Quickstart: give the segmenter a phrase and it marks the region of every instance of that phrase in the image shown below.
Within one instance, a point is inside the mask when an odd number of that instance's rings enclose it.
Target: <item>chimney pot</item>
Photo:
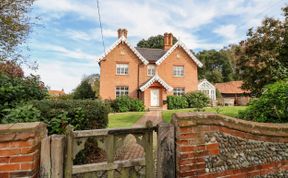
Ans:
[[[166,33],[168,32],[164,33],[164,50],[166,51],[170,49],[172,47],[173,43],[173,37],[172,33]]]
[[[118,34],[118,38],[121,38],[123,35],[126,39],[127,37],[128,32],[127,29],[122,29],[120,28],[117,30]]]

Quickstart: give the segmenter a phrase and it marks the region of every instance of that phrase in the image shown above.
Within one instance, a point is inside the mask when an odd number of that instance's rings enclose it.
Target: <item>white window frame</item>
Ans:
[[[129,87],[127,86],[116,86],[115,89],[115,94],[116,98],[122,96],[128,96],[129,94]]]
[[[173,73],[174,77],[184,77],[184,66],[174,66],[173,69]]]
[[[185,88],[183,87],[175,87],[177,88],[173,88],[173,95],[178,96],[183,96],[185,93]]]
[[[129,67],[129,65],[127,64],[116,64],[116,75],[128,75]]]
[[[156,66],[154,65],[148,65],[147,68],[147,76],[154,76],[156,71]]]

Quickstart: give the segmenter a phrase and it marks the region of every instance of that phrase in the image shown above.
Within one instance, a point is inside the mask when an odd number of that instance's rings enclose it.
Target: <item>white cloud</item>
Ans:
[[[128,35],[132,37],[137,37],[137,39],[146,38],[152,35],[161,34],[165,32],[172,32],[181,38],[189,47],[193,47],[193,48],[204,45],[199,43],[203,41],[200,37],[195,35],[194,31],[212,22],[216,18],[220,18],[227,15],[235,16],[236,15],[241,17],[237,23],[237,31],[241,31],[241,34],[254,24],[259,24],[263,17],[272,13],[274,15],[279,15],[279,7],[283,6],[284,2],[269,0],[265,1],[261,0],[253,0],[249,1],[241,0],[233,1],[213,0],[199,1],[195,0],[191,1],[183,0],[176,1],[172,3],[168,3],[166,0],[158,1],[149,0],[145,1],[120,0],[101,0],[100,4],[103,23],[105,25],[104,36],[107,37],[116,36],[116,29],[120,27],[125,27],[129,31]],[[96,1],[56,0],[42,0],[36,2],[37,6],[45,11],[63,14],[70,12],[77,13],[79,18],[92,20],[98,23],[98,18]],[[100,32],[95,30],[94,32],[74,32],[74,36],[71,38],[86,40],[99,40],[99,36]],[[223,42],[223,45],[228,45],[230,38],[225,37],[229,40],[227,42]]]
[[[97,63],[96,62],[88,63],[75,63],[71,62],[68,64],[64,62],[56,61],[53,59],[49,59],[43,60],[44,59],[40,60],[39,61],[38,71],[33,71],[28,68],[24,68],[25,73],[27,74],[31,73],[36,74],[41,76],[41,80],[52,89],[54,89],[59,90],[64,89],[66,93],[71,91],[76,88],[76,87],[80,82],[83,77],[83,76],[88,75],[95,73],[99,73],[99,67]]]
[[[46,52],[46,54],[50,51],[59,55],[69,58],[85,60],[90,61],[95,61],[97,57],[97,55],[87,53],[78,48],[79,49],[72,50],[68,49],[63,46],[60,46],[51,44],[37,43],[32,46],[33,48],[41,50]]]
[[[230,42],[235,42],[239,41],[239,37],[237,33],[237,26],[232,24],[228,24],[230,25],[223,25],[215,29],[214,32],[215,33],[223,37],[229,42],[232,43]]]

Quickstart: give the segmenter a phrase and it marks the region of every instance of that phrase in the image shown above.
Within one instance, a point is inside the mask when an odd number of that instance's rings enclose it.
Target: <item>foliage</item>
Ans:
[[[143,39],[137,43],[137,47],[146,48],[154,48],[163,49],[164,47],[164,36],[162,35],[158,35],[156,36],[152,36],[147,39],[148,40]],[[173,43],[174,45],[177,41],[177,40],[174,36],[173,38]]]
[[[1,0],[0,7],[0,45],[0,61],[9,60],[19,61],[20,59],[23,63],[23,57],[20,53],[22,52],[17,48],[25,42],[28,35],[30,31],[31,24],[28,15],[27,15],[34,1],[35,0]]]
[[[35,108],[37,108],[41,113],[41,120],[48,124],[48,129],[50,134],[57,133],[63,133],[66,126],[70,124],[74,126],[75,130],[96,129],[103,128],[107,127],[108,121],[108,114],[110,111],[110,106],[101,101],[97,100],[43,100],[39,101],[36,100],[31,102]]]
[[[240,43],[240,46],[237,51],[237,55],[240,57],[237,63],[237,68],[239,75],[244,81],[243,88],[251,90],[256,96],[260,96],[265,85],[270,84],[287,77],[288,73],[288,64],[287,60],[288,48],[288,36],[287,38],[288,30],[288,6],[283,9],[285,18],[283,21],[277,19],[269,18],[264,19],[261,26],[259,26],[256,30],[250,29],[247,34],[248,38]]]
[[[2,61],[4,62],[0,62],[0,73],[6,75],[10,76],[11,77],[22,77],[20,78],[24,77],[24,73],[22,69],[19,65],[14,62],[10,61],[4,61],[6,62]]]
[[[186,97],[180,96],[169,96],[168,95],[167,100],[168,109],[179,109],[186,108],[188,107],[188,103],[186,99]]]
[[[233,72],[232,65],[229,60],[225,53],[223,51],[209,50],[203,50],[196,55],[203,64],[203,68],[199,68],[199,76],[201,79],[205,78],[209,81],[213,83],[221,82],[225,82],[233,80]]]
[[[21,78],[19,77],[13,77],[5,75],[0,73],[0,118],[2,118],[4,114],[3,112],[2,114],[3,109],[9,109],[14,108],[17,104],[26,102],[28,101],[37,99],[40,100],[46,97],[47,95],[47,90],[44,86],[44,84],[40,81],[39,76],[33,76],[33,75],[26,77]]]
[[[188,107],[191,108],[197,108],[195,109],[199,110],[207,106],[208,106],[210,100],[208,96],[207,97],[204,93],[197,91],[195,92],[190,92],[185,94],[184,96],[186,99],[188,103]]]
[[[17,107],[10,109],[4,109],[3,112],[5,113],[4,117],[1,122],[4,123],[28,122],[32,122],[39,121],[39,120],[41,116],[41,112],[30,104],[26,105],[18,105]]]
[[[81,82],[77,87],[73,93],[73,98],[76,99],[95,99],[95,93],[92,89],[91,82],[90,84],[90,79],[88,78],[84,78]]]
[[[265,90],[259,99],[253,100],[251,102],[246,110],[240,113],[239,117],[249,120],[260,122],[288,122],[288,79],[280,81],[279,81],[269,85],[265,87]]]
[[[122,96],[117,98],[113,101],[110,101],[111,107],[114,112],[121,112],[136,111],[141,112],[139,111],[144,111],[145,107],[143,101],[136,99],[131,98],[127,96]]]

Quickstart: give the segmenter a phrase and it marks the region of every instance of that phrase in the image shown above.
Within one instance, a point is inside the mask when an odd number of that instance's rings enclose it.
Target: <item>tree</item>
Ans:
[[[243,88],[251,90],[256,96],[260,96],[265,85],[273,83],[284,78],[288,76],[287,55],[287,36],[288,30],[287,25],[288,11],[288,7],[283,9],[284,11],[285,18],[284,22],[276,19],[271,18],[267,18],[263,20],[262,25],[257,28],[256,30],[250,29],[247,34],[248,38],[240,43],[240,46],[236,54],[239,55],[239,59],[237,62],[237,69],[240,76],[244,81]]]
[[[0,7],[0,61],[5,61],[10,60],[23,62],[24,58],[21,53],[20,46],[25,43],[27,37],[30,31],[31,27],[30,19],[27,15],[34,1],[35,0],[1,0]]]
[[[24,73],[22,69],[19,65],[14,62],[10,61],[8,61],[0,63],[0,73],[13,77],[24,77]]]
[[[143,39],[137,43],[137,47],[148,48],[154,48],[163,49],[164,47],[164,36],[162,35],[158,35],[156,36],[152,36],[147,39],[148,40]],[[174,45],[177,41],[177,40],[174,36],[173,38],[173,43]]]
[[[72,98],[77,99],[95,99],[95,93],[92,88],[91,81],[91,76],[87,76],[89,77],[85,77],[77,87],[74,92],[73,95],[75,96]]]
[[[213,83],[221,82],[225,82],[233,80],[233,73],[232,66],[229,60],[225,54],[223,52],[214,50],[205,50],[198,53],[197,56],[202,63],[203,63],[203,67],[199,69],[199,76],[201,79],[205,78],[209,81]]]

